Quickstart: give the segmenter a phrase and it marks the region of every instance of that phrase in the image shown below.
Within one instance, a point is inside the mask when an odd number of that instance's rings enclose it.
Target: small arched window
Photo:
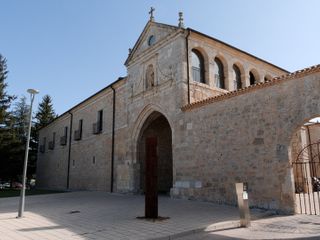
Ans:
[[[202,55],[198,50],[194,49],[193,49],[191,53],[192,55],[192,72],[193,80],[197,82],[205,83],[204,74],[204,59]]]
[[[154,76],[154,72],[153,65],[151,64],[149,65],[148,66],[146,72],[146,89],[148,89],[152,88],[155,84]]]
[[[250,81],[250,85],[254,85],[256,82],[256,78],[254,74],[250,71],[249,76]]]
[[[214,69],[214,74],[215,86],[219,88],[225,89],[224,78],[224,68],[222,63],[220,59],[219,58],[215,58],[214,61],[216,65],[216,67]]]
[[[266,75],[264,78],[264,82],[270,81],[272,78],[270,75]]]
[[[234,64],[233,66],[234,78],[234,88],[235,90],[243,88],[242,87],[241,74],[240,70],[238,66]]]
[[[156,40],[154,35],[151,35],[148,40],[148,45],[150,46],[154,45],[155,41]]]

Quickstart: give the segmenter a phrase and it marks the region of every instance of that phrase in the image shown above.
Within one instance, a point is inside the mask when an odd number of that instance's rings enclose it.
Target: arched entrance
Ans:
[[[137,158],[140,164],[140,188],[141,192],[145,192],[146,158],[147,139],[156,138],[157,160],[158,192],[162,194],[169,194],[172,187],[172,183],[173,179],[172,175],[172,133],[171,128],[168,121],[165,116],[158,112],[153,112],[147,119],[144,124],[142,128],[138,139],[137,150]]]
[[[296,200],[296,212],[299,213],[320,215],[320,117],[306,121],[303,125],[297,129],[292,138],[291,145],[291,154]]]

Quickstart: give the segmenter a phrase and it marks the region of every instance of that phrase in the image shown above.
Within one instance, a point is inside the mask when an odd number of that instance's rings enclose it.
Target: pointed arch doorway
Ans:
[[[137,157],[140,164],[140,191],[145,194],[145,218],[158,218],[158,194],[169,194],[172,187],[173,177],[172,150],[172,133],[170,125],[166,117],[159,112],[152,112],[144,123],[140,132],[137,144]]]

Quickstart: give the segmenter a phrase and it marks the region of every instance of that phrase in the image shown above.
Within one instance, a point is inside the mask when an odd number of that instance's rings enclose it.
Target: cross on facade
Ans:
[[[150,16],[150,21],[154,21],[154,17],[153,13],[155,10],[155,8],[151,7],[149,12]]]

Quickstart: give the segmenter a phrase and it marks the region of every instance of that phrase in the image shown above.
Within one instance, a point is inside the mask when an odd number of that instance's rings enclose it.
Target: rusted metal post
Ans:
[[[157,138],[155,137],[150,137],[146,139],[146,162],[145,189],[145,218],[151,218],[153,219],[158,218],[158,187],[157,180],[158,182],[157,175]]]
[[[248,187],[247,183],[236,183],[236,191],[238,200],[238,204],[240,216],[240,226],[243,227],[249,227],[250,225],[250,216],[248,198]]]

